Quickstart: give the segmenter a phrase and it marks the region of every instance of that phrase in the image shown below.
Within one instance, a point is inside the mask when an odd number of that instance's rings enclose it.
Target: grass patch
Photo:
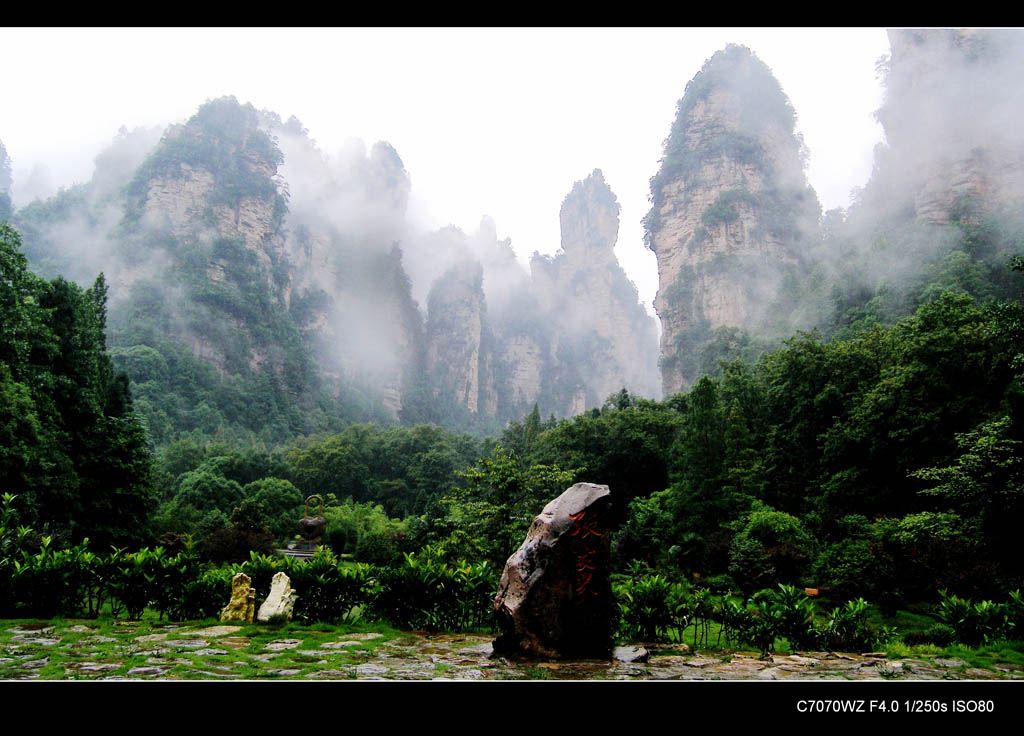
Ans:
[[[945,658],[953,658],[965,661],[969,666],[984,669],[995,669],[999,664],[1016,668],[1024,668],[1024,641],[1003,641],[995,642],[976,648],[971,648],[961,645],[953,645],[944,649],[941,656]]]
[[[536,666],[526,668],[525,672],[527,679],[534,680],[548,680],[553,679],[549,671],[545,668]]]
[[[161,679],[279,678],[278,669],[297,669],[301,672],[284,678],[301,677],[318,669],[340,669],[370,660],[378,646],[407,636],[387,626],[360,622],[353,624],[306,624],[290,622],[270,626],[259,624],[222,624],[215,619],[170,623],[148,609],[139,621],[128,621],[105,614],[95,619],[16,619],[0,621],[0,657],[10,661],[0,663],[0,679],[91,679],[128,676]],[[269,643],[284,639],[296,639],[295,648],[282,650],[272,657],[260,658],[256,656],[276,653],[265,648]],[[238,630],[219,636],[203,635],[201,630],[224,625],[240,626]],[[349,634],[354,642],[346,647],[324,647],[320,645],[345,640]],[[206,645],[175,646],[176,642],[203,639]],[[147,673],[128,675],[139,668],[147,668]]]
[[[877,627],[886,626],[895,627],[900,637],[910,633],[926,631],[940,620],[931,612],[934,607],[927,604],[915,604],[905,609],[901,609],[890,615],[886,615],[876,606],[869,607],[869,623]]]

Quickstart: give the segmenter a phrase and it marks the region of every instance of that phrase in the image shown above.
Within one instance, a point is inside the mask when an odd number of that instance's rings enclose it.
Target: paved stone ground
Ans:
[[[24,624],[5,629],[9,636],[0,646],[0,680],[43,679],[235,679],[520,680],[524,679],[697,680],[767,680],[790,679],[841,680],[977,680],[1024,679],[1024,669],[1019,667],[973,668],[961,660],[924,657],[890,660],[881,655],[816,652],[776,655],[762,661],[755,652],[717,653],[691,653],[678,647],[619,647],[614,661],[514,662],[492,656],[491,635],[433,635],[411,632],[390,639],[379,633],[292,632],[277,639],[251,627],[221,625],[202,627],[163,625],[147,627],[148,634],[139,635],[137,626],[127,622],[114,628],[111,636],[101,635],[87,623],[57,628],[44,624]]]

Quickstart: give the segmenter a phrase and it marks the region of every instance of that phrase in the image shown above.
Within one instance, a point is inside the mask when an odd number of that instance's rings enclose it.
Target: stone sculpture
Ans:
[[[253,623],[255,592],[251,585],[251,579],[245,573],[238,573],[232,579],[232,592],[230,601],[222,611],[219,620],[223,622],[234,621],[248,623]]]
[[[604,485],[578,483],[549,503],[535,519],[522,546],[510,557],[503,572],[494,605],[502,634],[492,643],[495,655],[564,659],[593,658],[609,659],[612,651],[612,613],[614,604],[609,579],[610,532],[609,527],[610,489]]]
[[[291,621],[296,601],[296,591],[290,587],[290,578],[282,571],[275,574],[272,579],[270,591],[266,599],[260,607],[257,616],[257,621],[265,623],[273,619]]]

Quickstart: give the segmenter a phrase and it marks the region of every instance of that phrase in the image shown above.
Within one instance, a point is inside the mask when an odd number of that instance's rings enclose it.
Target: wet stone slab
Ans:
[[[268,643],[264,646],[264,650],[273,652],[274,651],[280,651],[294,649],[303,644],[302,640],[296,639],[283,639],[279,640],[275,640]]]
[[[19,636],[12,637],[12,641],[17,641],[17,643],[50,647],[61,643],[62,639],[59,637],[46,637],[22,635],[17,635]]]
[[[100,674],[117,670],[123,665],[123,662],[113,662],[109,663],[97,662],[77,662],[64,665],[65,674]]]
[[[357,675],[361,677],[383,677],[387,675],[389,671],[389,667],[371,663],[364,664],[358,665],[354,668]]]
[[[217,638],[217,644],[235,650],[248,648],[251,642],[251,637],[233,636],[227,636],[222,638]]]
[[[134,641],[141,642],[146,642],[161,641],[166,640],[169,634],[165,632],[163,633],[158,633],[134,637]]]
[[[178,640],[169,640],[165,642],[166,646],[175,649],[201,649],[209,646],[209,642],[204,639],[180,639]]]
[[[5,673],[5,679],[14,680],[32,680],[37,679],[41,676],[38,672],[32,671],[16,671],[18,672]]]
[[[321,670],[307,673],[303,676],[308,679],[353,679],[353,672],[349,670],[342,670],[332,669],[330,670]]]
[[[54,631],[55,626],[48,624],[41,624],[21,624],[7,630],[8,633],[21,634],[33,634],[40,635]]]
[[[217,679],[237,679],[241,677],[241,675],[234,673],[203,670],[192,670],[191,673],[207,677]]]
[[[352,633],[344,635],[346,640],[351,640],[364,641],[377,639],[383,637],[382,634],[374,632],[367,632],[363,633]]]
[[[132,668],[126,673],[130,677],[158,677],[164,675],[169,669],[168,667],[151,665],[149,666],[143,666]]]
[[[170,659],[163,657],[157,657],[149,657],[145,660],[147,664],[166,666],[187,665],[193,664],[191,660],[182,658],[176,658]]]
[[[191,630],[187,632],[190,636],[206,638],[215,638],[233,634],[241,630],[244,627],[238,626],[223,625]]]
[[[97,643],[95,644],[112,643],[120,641],[122,639],[102,635],[97,635],[83,638],[80,643]]]

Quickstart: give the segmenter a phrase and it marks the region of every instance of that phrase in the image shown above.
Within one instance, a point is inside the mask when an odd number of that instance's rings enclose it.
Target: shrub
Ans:
[[[986,600],[974,603],[969,599],[964,599],[940,590],[941,599],[938,611],[941,622],[954,630],[957,640],[968,646],[975,647],[1007,636],[1010,629],[1009,606]]]
[[[923,634],[926,641],[941,647],[949,647],[956,639],[956,631],[947,624],[937,623],[928,628]]]
[[[493,622],[493,599],[496,580],[492,569],[486,562],[476,564],[460,561],[453,565],[444,561],[441,551],[427,546],[416,555],[405,554],[402,565],[377,569],[377,584],[371,604],[374,613],[398,628],[434,631],[457,631],[491,626]]]
[[[621,612],[621,625],[628,636],[637,637],[643,641],[657,641],[665,639],[679,611],[670,610],[669,597],[674,585],[661,575],[652,575],[629,580],[616,591]],[[678,608],[682,600],[677,592],[672,608]]]
[[[17,616],[48,618],[64,613],[75,615],[81,613],[88,582],[88,572],[83,555],[86,551],[84,544],[68,550],[56,551],[51,548],[52,539],[48,536],[42,536],[40,550],[34,555],[22,550],[21,559],[12,560],[9,582],[13,613]]]
[[[780,584],[777,589],[760,591],[754,596],[755,610],[758,620],[755,625],[756,639],[754,643],[762,648],[762,655],[768,652],[763,647],[772,645],[774,640],[768,640],[769,630],[774,631],[774,637],[785,637],[793,647],[806,647],[813,644],[817,637],[813,623],[815,614],[815,604],[802,590],[790,585]]]
[[[371,567],[362,564],[349,567],[342,567],[330,548],[320,546],[308,562],[289,560],[288,573],[297,596],[295,617],[301,621],[310,622],[319,621],[332,623],[350,620],[354,608],[365,605],[370,598],[371,582]]]
[[[730,554],[729,573],[746,593],[772,583],[795,584],[802,575],[813,550],[813,540],[798,518],[755,502],[754,508],[745,519],[743,527],[734,538]]]
[[[1020,639],[1024,639],[1024,601],[1020,590],[1016,590],[1009,593],[1010,600],[1006,605],[1006,613],[1008,629],[1007,636],[1013,638]]]
[[[192,580],[186,583],[182,591],[182,595],[178,612],[181,620],[192,620],[218,617],[221,611],[230,599],[233,570],[229,568],[222,568],[205,571],[198,579]]]
[[[823,648],[842,651],[866,651],[874,646],[880,638],[880,634],[867,623],[868,604],[863,598],[858,598],[834,609],[830,614],[824,627],[819,633],[819,640]]]
[[[113,553],[107,560],[107,588],[109,592],[112,612],[117,617],[124,610],[130,619],[139,619],[147,605],[158,597],[158,582],[162,577],[165,550],[160,546],[152,550],[145,548],[131,554],[123,549],[115,549]]]

